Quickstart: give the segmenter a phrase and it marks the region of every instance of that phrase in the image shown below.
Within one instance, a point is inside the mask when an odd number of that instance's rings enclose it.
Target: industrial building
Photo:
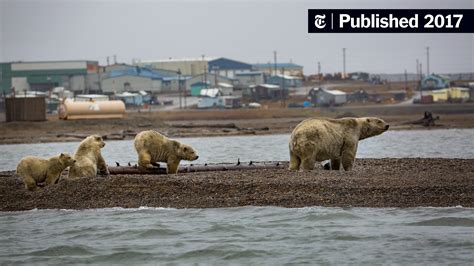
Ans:
[[[101,83],[102,92],[108,94],[124,92],[130,92],[147,91],[152,93],[156,93],[174,90],[172,89],[178,90],[178,79],[181,80],[182,86],[184,89],[184,82],[186,78],[177,76],[174,72],[157,70],[135,66],[128,67],[118,69],[106,72],[103,76]]]
[[[440,75],[432,74],[425,77],[421,80],[421,89],[424,90],[434,90],[448,88],[450,85],[450,80],[446,77]]]
[[[267,75],[283,74],[283,75],[299,77],[304,77],[303,68],[303,66],[292,63],[293,62],[287,63],[279,63],[275,64],[268,62],[270,63],[262,64],[253,64],[253,69],[257,71],[260,71]]]
[[[236,73],[235,75],[235,79],[239,82],[237,83],[243,86],[249,86],[253,85],[262,84],[264,83],[264,77],[263,72],[257,71],[250,71],[252,72]]]
[[[285,75],[279,74],[267,77],[266,83],[268,84],[272,84],[282,86],[282,85],[286,88],[290,88],[288,87],[294,88],[301,87],[303,83],[303,82],[302,78],[294,76]]]
[[[148,68],[155,69],[160,69],[174,71],[180,71],[181,75],[188,76],[195,76],[203,73],[208,72],[208,61],[215,59],[216,58],[204,57],[200,57],[196,58],[189,58],[173,59],[173,58],[158,60],[142,60],[134,62],[135,65]]]
[[[186,90],[191,92],[191,95],[196,96],[200,95],[200,92],[202,89],[213,88],[219,87],[219,83],[224,83],[232,85],[235,83],[235,79],[232,79],[224,76],[216,75],[212,73],[207,73],[203,74],[197,75],[191,78],[186,80]]]
[[[231,59],[220,57],[221,58],[205,57],[198,58],[191,58],[175,59],[171,58],[162,60],[146,60],[133,63],[138,66],[156,69],[175,71],[180,71],[182,76],[194,76],[206,73],[211,73],[230,78],[234,78],[237,73],[243,73],[252,71],[252,65],[246,63]]]
[[[13,87],[16,92],[27,91],[48,91],[55,87],[63,87],[68,90],[78,93],[86,93],[100,91],[99,72],[98,61],[78,60],[72,60],[70,61],[50,61],[22,62],[0,63],[0,84],[2,92],[6,94],[10,94]]]
[[[252,65],[234,60],[225,58],[220,58],[208,61],[208,72],[222,76],[230,78],[235,78],[237,74],[247,73],[252,71]]]
[[[288,88],[283,88],[283,90],[280,86],[271,84],[260,84],[253,86],[253,85],[249,87],[246,91],[245,95],[249,97],[254,101],[258,102],[261,100],[280,100],[287,97],[288,95]]]
[[[309,93],[309,97],[311,98],[311,102],[316,106],[337,106],[342,105],[347,102],[347,95],[345,92],[338,90],[330,90],[322,88],[313,88]]]

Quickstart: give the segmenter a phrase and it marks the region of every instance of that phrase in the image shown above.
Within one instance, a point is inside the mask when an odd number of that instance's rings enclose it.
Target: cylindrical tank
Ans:
[[[61,103],[58,110],[59,118],[62,119],[89,119],[112,118],[123,118],[125,111],[125,105],[122,101],[118,100],[106,101],[94,101],[78,102],[71,100],[67,99]]]

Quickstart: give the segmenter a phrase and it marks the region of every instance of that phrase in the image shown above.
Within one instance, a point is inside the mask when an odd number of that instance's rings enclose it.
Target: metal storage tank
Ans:
[[[67,99],[60,105],[58,112],[60,119],[68,120],[75,119],[92,119],[115,118],[123,118],[125,111],[125,104],[121,101],[117,100],[111,101],[98,101],[78,102]]]

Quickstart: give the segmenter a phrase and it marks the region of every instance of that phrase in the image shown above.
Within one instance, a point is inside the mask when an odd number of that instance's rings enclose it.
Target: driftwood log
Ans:
[[[231,171],[242,170],[265,169],[284,169],[288,168],[289,163],[286,161],[258,162],[251,162],[245,162],[234,164],[215,164],[193,165],[183,165],[178,168],[178,173],[198,172],[219,171]],[[166,168],[159,167],[148,169],[143,168],[136,166],[110,166],[108,167],[110,175],[129,174],[131,175],[136,174],[142,174],[161,175],[166,174]]]
[[[433,117],[433,114],[430,112],[426,111],[423,118],[411,121],[405,122],[404,124],[422,125],[425,127],[435,126],[435,121],[440,119],[440,117],[439,116]]]
[[[225,124],[171,124],[172,127],[177,128],[237,128],[237,126],[233,123],[227,123]]]
[[[100,135],[105,140],[122,140],[126,138],[127,137],[133,137],[137,135],[137,131],[127,130],[123,130],[118,132]],[[60,133],[55,136],[57,137],[67,137],[74,138],[83,139],[89,136],[89,134],[73,133]]]

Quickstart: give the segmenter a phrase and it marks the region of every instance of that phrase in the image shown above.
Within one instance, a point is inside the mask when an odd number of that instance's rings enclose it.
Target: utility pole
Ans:
[[[205,60],[205,56],[206,55],[202,54],[202,58],[204,71],[204,81],[206,90],[208,88],[207,85],[207,73]]]
[[[277,75],[277,51],[274,51],[274,67],[275,75]]]
[[[178,69],[178,73],[177,71],[178,77],[178,85],[179,101],[179,109],[182,109],[182,100],[181,85],[181,81],[180,83],[181,77],[181,71],[179,67]]]
[[[427,76],[430,75],[429,64],[429,48],[431,47],[427,46],[426,48],[427,62],[427,67],[426,65],[427,71]]]
[[[319,60],[318,62],[318,88],[320,87],[321,81],[321,65]]]
[[[113,56],[114,62],[114,64],[117,64],[117,55],[114,54]]]
[[[343,54],[343,70],[342,77],[340,78],[345,79],[346,73],[346,48],[342,48]]]
[[[285,86],[285,75],[282,75],[281,78],[282,82],[281,83],[281,96],[282,106],[284,109],[285,105],[285,88],[284,90]],[[284,68],[282,68],[283,70],[283,74],[284,72]]]
[[[407,78],[408,80],[407,74],[407,72],[406,68],[404,72],[405,80],[405,88],[406,92],[408,89]]]
[[[419,76],[419,59],[416,59],[416,78],[420,77]]]
[[[421,101],[423,96],[422,89],[422,83],[421,85],[422,81],[421,83],[422,79],[422,65],[420,62],[419,66],[420,70],[420,103]]]
[[[110,63],[109,60],[109,56],[106,57],[107,66],[111,65],[108,63]]]

